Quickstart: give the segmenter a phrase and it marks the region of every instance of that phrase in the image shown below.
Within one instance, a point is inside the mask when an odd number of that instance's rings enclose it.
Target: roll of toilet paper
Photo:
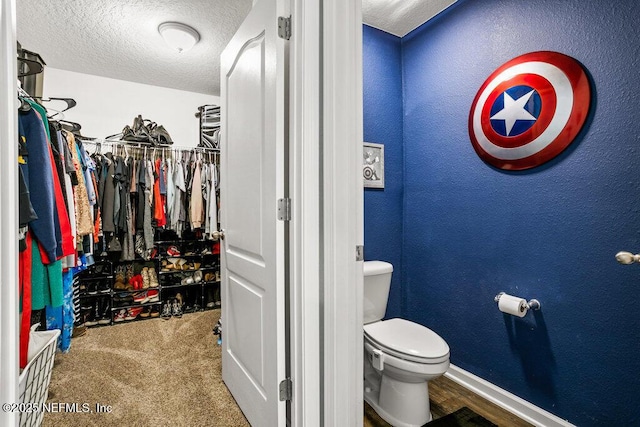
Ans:
[[[525,299],[513,296],[506,294],[502,294],[499,299],[498,307],[501,312],[509,314],[520,317],[524,317],[527,313],[527,303]]]

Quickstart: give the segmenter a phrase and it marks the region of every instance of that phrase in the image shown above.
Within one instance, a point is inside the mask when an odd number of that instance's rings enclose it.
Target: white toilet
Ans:
[[[439,335],[424,326],[402,319],[381,320],[385,314],[393,268],[391,264],[380,261],[369,261],[364,263],[363,271],[364,275],[364,399],[384,420],[396,427],[419,427],[431,420],[428,390],[428,381],[445,373],[449,366],[449,346]]]

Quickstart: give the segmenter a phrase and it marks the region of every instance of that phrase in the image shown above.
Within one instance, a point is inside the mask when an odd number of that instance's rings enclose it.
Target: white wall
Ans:
[[[43,97],[66,97],[76,99],[77,106],[64,113],[65,119],[81,124],[82,128],[81,132],[83,136],[101,138],[121,132],[125,125],[132,125],[134,117],[141,114],[144,119],[149,119],[165,127],[176,145],[193,146],[198,145],[198,136],[199,122],[195,115],[199,106],[207,104],[220,105],[220,100],[218,96],[178,90],[85,74],[45,67]],[[46,103],[46,107],[61,108],[65,103]]]

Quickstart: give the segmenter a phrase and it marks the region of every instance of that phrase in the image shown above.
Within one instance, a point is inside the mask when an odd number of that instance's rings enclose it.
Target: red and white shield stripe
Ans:
[[[473,102],[469,117],[469,134],[474,149],[483,160],[496,167],[509,170],[522,170],[532,168],[547,162],[563,151],[575,138],[584,124],[589,111],[591,95],[589,81],[581,65],[574,58],[555,52],[541,51],[526,54],[510,60],[495,71],[484,83],[479,90]],[[531,87],[539,94],[542,106],[535,123],[526,131],[513,137],[502,135],[495,131],[491,124],[490,113],[493,103],[508,89],[523,85]]]

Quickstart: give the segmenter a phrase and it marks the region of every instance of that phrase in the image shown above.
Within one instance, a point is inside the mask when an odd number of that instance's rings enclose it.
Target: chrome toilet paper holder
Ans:
[[[541,306],[540,302],[536,299],[530,299],[526,304],[527,311],[528,310],[540,310]],[[494,300],[497,304],[499,301],[501,296],[505,294],[505,292],[500,292],[494,298]]]

